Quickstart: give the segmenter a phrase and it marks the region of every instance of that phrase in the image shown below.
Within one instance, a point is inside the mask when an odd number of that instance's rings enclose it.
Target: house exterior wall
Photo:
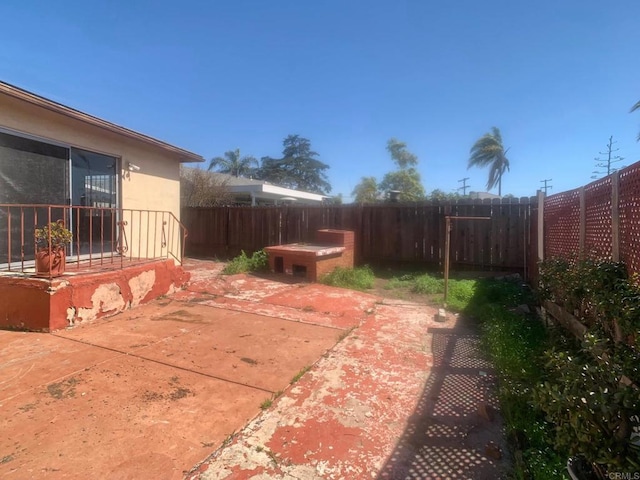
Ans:
[[[57,144],[64,144],[116,157],[121,160],[121,174],[120,195],[121,207],[127,209],[149,209],[171,211],[178,219],[180,214],[180,203],[179,157],[159,148],[66,116],[9,96],[0,94],[0,126],[14,131],[18,134],[26,134]],[[140,171],[130,173],[127,169],[128,161],[139,166]]]

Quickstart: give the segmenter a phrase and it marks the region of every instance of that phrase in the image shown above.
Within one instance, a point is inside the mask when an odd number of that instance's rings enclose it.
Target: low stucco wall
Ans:
[[[41,331],[51,331],[74,326],[79,323],[89,322],[103,317],[107,317],[173,292],[185,285],[189,278],[189,274],[171,260],[164,260],[113,271],[73,276],[66,276],[50,281],[45,279],[29,278],[0,277],[0,298],[8,299],[0,303],[0,328]]]

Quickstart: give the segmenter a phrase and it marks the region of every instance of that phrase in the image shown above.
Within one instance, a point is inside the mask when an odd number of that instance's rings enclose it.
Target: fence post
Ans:
[[[619,172],[614,172],[611,176],[612,187],[611,206],[612,250],[612,259],[615,263],[620,261],[619,246]]]
[[[586,209],[585,194],[585,190],[584,186],[579,188],[579,204],[580,208],[579,223],[579,256],[581,259],[584,258],[585,251],[586,229]]]
[[[546,195],[542,190],[538,190],[537,193],[538,213],[537,224],[537,253],[538,261],[543,261],[544,259],[544,207]]]

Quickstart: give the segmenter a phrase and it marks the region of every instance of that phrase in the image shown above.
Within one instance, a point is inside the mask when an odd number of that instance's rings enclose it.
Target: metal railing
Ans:
[[[51,234],[47,232],[38,246],[35,236],[36,229],[58,222],[63,224],[71,233],[71,240],[64,252],[64,261],[67,270],[88,270],[92,268],[121,269],[131,264],[149,260],[171,258],[181,264],[183,259],[187,229],[171,211],[100,207],[28,204],[0,204],[0,271],[28,274],[35,274],[35,260],[38,252],[56,253],[51,245]]]

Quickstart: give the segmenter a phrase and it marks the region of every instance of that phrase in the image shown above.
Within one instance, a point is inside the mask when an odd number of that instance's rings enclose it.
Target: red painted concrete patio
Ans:
[[[17,479],[44,478],[212,479],[217,478],[498,478],[506,463],[489,449],[491,440],[501,447],[500,424],[478,415],[478,406],[495,407],[489,366],[477,354],[477,336],[461,328],[454,317],[443,324],[433,322],[434,309],[423,305],[391,303],[371,295],[314,284],[282,282],[280,277],[218,276],[220,264],[191,260],[185,265],[192,275],[189,288],[105,320],[50,334],[0,331],[0,477]],[[259,410],[262,402],[283,391],[266,411]],[[312,367],[297,383],[289,384],[299,370]]]

